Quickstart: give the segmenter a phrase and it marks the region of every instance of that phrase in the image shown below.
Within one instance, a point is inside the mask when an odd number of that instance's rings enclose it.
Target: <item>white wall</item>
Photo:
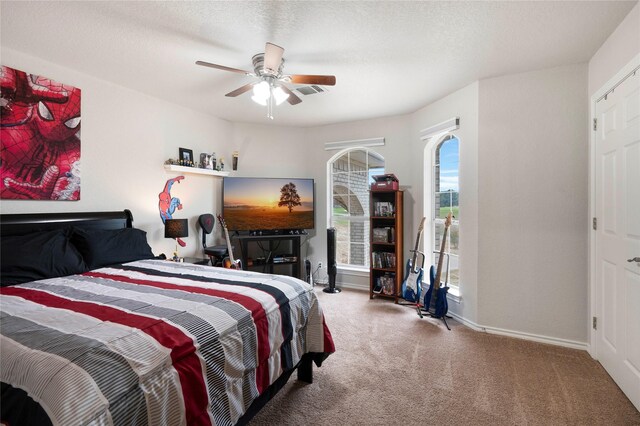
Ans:
[[[424,216],[429,220],[432,214],[424,209],[424,189],[425,173],[429,174],[431,165],[425,163],[424,153],[427,142],[419,138],[420,130],[424,129],[454,117],[460,117],[460,128],[453,133],[460,139],[460,174],[459,178],[460,196],[460,288],[461,294],[460,303],[449,303],[449,310],[472,322],[476,322],[478,309],[477,302],[478,284],[477,280],[478,258],[478,128],[478,93],[479,83],[475,82],[457,91],[446,97],[427,106],[412,114],[411,121],[412,132],[411,136],[412,146],[410,158],[410,164],[414,203],[413,208],[412,236],[408,241],[411,246],[420,219]],[[424,242],[432,241],[431,229],[427,225],[425,229]]]
[[[624,66],[640,53],[640,4],[637,4],[608,38],[590,60],[589,65],[589,73],[588,94],[592,95],[597,91]]]
[[[412,170],[408,166],[411,156],[411,129],[410,116],[388,117],[341,124],[303,128],[272,126],[244,123],[234,123],[229,148],[241,152],[237,176],[296,177],[315,178],[316,222],[316,230],[310,232],[308,243],[302,250],[302,255],[310,259],[314,268],[320,260],[324,265],[315,278],[326,279],[327,269],[326,241],[327,207],[326,163],[338,151],[326,151],[323,144],[330,142],[379,137],[386,137],[386,146],[373,148],[385,157],[387,170],[397,175],[403,188],[409,190],[405,194],[405,207],[408,211],[405,228],[405,238],[413,239],[414,232],[411,221],[411,214],[414,203],[412,195],[416,183],[421,188],[421,182],[412,182]],[[368,274],[340,270],[337,279],[338,284],[368,289],[369,285]]]
[[[381,137],[385,137],[385,146],[371,148],[385,157],[385,172],[396,174],[400,182],[401,188],[406,190],[404,207],[409,213],[405,218],[404,241],[413,233],[410,216],[413,190],[411,179],[411,170],[408,166],[411,153],[411,133],[409,116],[405,115],[308,128],[307,132],[308,138],[311,142],[306,154],[309,159],[307,166],[316,181],[316,198],[318,202],[316,210],[316,227],[317,235],[310,240],[309,256],[314,266],[320,259],[326,265],[326,229],[328,225],[327,220],[327,185],[326,166],[327,162],[337,151],[326,151],[323,145],[327,142],[345,141]],[[339,269],[337,280],[338,285],[347,283],[353,286],[369,290],[369,274],[356,273]],[[320,278],[326,277],[326,267],[319,271]]]
[[[326,263],[326,238],[322,228],[327,224],[326,163],[337,151],[324,151],[324,143],[381,137],[385,137],[385,146],[371,148],[385,157],[385,171],[397,175],[401,188],[405,190],[404,199],[404,227],[405,257],[414,244],[419,219],[423,217],[424,147],[426,142],[419,139],[419,130],[456,116],[461,117],[461,129],[456,133],[461,139],[461,202],[461,255],[461,269],[463,297],[460,304],[450,304],[451,310],[473,321],[476,316],[477,234],[477,139],[478,117],[478,83],[474,83],[412,114],[309,128],[310,150],[308,154],[312,160],[308,165],[315,179],[318,204],[316,215],[317,225],[317,236],[311,239],[309,256],[314,265],[319,259]],[[355,272],[340,268],[337,279],[338,285],[342,284],[368,289],[369,277]],[[431,237],[427,229],[424,240]],[[321,275],[327,274],[325,269]]]
[[[472,84],[412,114],[309,128],[297,128],[234,123],[198,113],[3,47],[2,64],[80,87],[83,91],[82,156],[82,199],[77,202],[2,201],[1,213],[22,212],[115,210],[132,209],[136,226],[147,231],[155,253],[173,251],[172,241],[164,239],[157,207],[158,195],[167,179],[176,175],[166,173],[161,165],[166,158],[175,157],[179,146],[192,148],[195,154],[214,151],[228,160],[233,150],[241,152],[237,176],[280,176],[311,177],[316,180],[316,232],[311,234],[306,254],[315,263],[326,260],[326,161],[336,152],[323,150],[326,142],[385,136],[387,145],[375,149],[385,157],[387,171],[397,175],[405,192],[405,253],[414,240],[418,219],[423,216],[424,145],[419,136],[419,130],[454,116],[461,116],[461,128],[455,133],[461,139],[461,304],[451,304],[450,309],[475,324],[579,342],[586,342],[586,315],[587,125],[587,66],[577,65],[483,80]],[[200,254],[195,218],[203,212],[219,213],[221,180],[212,177],[186,174],[186,179],[172,191],[185,205],[175,217],[190,218],[192,235],[181,255]],[[342,273],[337,278],[368,288],[368,278]]]
[[[583,344],[587,341],[588,325],[587,293],[588,179],[588,136],[587,65],[580,64],[489,79],[480,81],[479,98],[479,170],[478,323],[488,327],[562,339]]]
[[[177,158],[179,147],[192,148],[196,157],[202,152],[215,152],[229,159],[232,150],[227,144],[233,135],[231,123],[136,92],[87,75],[4,47],[1,52],[3,65],[50,78],[82,89],[81,199],[75,202],[11,200],[2,200],[1,213],[118,210],[128,208],[133,212],[135,226],[146,231],[154,253],[171,253],[174,248],[173,240],[165,239],[158,209],[158,194],[163,190],[166,180],[177,175],[164,172],[163,163],[169,157]],[[179,184],[174,185],[171,195],[180,198],[184,206],[174,217],[190,219],[190,236],[180,254],[189,256],[197,253],[200,246],[198,235],[197,216],[203,213],[219,211],[219,200],[220,179],[201,175],[185,174],[185,179]]]
[[[319,212],[324,204],[324,180],[319,180],[310,164],[314,164],[314,157],[310,154],[314,149],[313,144],[308,135],[307,129],[301,128],[243,123],[233,123],[233,135],[229,143],[232,149],[240,152],[238,170],[234,176],[297,178],[315,178],[315,196],[316,206],[315,225],[317,230],[322,231],[325,227]],[[312,240],[325,239],[323,231],[319,233],[320,238],[316,237],[316,232],[310,230],[308,236],[301,239],[308,242],[301,249],[301,257],[313,256],[310,246]],[[317,260],[322,260],[326,263],[326,257]]]

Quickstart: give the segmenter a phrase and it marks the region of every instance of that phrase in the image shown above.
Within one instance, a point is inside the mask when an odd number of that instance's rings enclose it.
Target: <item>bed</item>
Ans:
[[[0,215],[2,266],[0,297],[0,376],[1,382],[0,422],[9,425],[87,425],[223,425],[246,424],[297,370],[299,380],[312,382],[312,362],[319,366],[335,349],[316,296],[306,282],[290,277],[172,262],[156,258],[146,242],[146,233],[135,228],[130,210],[115,212]]]

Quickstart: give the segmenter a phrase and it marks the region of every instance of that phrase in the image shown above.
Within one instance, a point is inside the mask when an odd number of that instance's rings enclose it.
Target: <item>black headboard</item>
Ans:
[[[105,230],[112,229],[131,228],[133,220],[131,211],[127,210],[122,211],[106,212],[84,212],[62,213],[38,213],[16,214],[6,214],[0,215],[0,236],[17,235],[21,235],[34,232],[64,228],[72,226],[88,229],[100,229]]]

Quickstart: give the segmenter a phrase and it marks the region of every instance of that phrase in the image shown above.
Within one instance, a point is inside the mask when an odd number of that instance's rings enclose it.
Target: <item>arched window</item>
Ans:
[[[450,254],[448,284],[454,287],[458,287],[460,282],[459,269],[459,194],[459,139],[450,133],[434,145],[432,159],[432,183],[431,194],[432,206],[431,223],[432,229],[431,248],[433,264],[437,264],[444,228],[445,220],[448,214],[452,212],[452,222],[448,232],[445,252]],[[447,258],[445,256],[443,265],[443,275],[445,270]],[[442,282],[446,278],[442,275]]]
[[[338,265],[347,265],[365,269],[369,267],[369,246],[370,242],[369,231],[369,190],[373,175],[384,174],[384,158],[379,154],[366,148],[355,148],[340,151],[328,161],[328,187],[329,197],[328,226],[336,228],[336,255]]]

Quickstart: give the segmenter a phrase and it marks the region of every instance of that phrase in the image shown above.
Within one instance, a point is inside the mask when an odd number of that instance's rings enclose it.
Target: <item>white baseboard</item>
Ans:
[[[336,287],[339,288],[347,288],[351,290],[356,290],[369,292],[369,286],[360,285],[360,284],[336,282]],[[324,287],[328,286],[329,284],[325,282],[316,282],[315,285],[318,285]]]
[[[536,342],[571,348],[588,351],[589,347],[588,343],[553,337],[517,331],[485,326],[480,325],[468,320],[453,312],[449,312],[450,315],[463,324],[477,331],[517,338]]]
[[[589,352],[591,348],[587,342],[581,342],[565,339],[505,329],[480,325],[465,318],[449,310],[449,314],[459,322],[468,327],[476,331],[522,339],[542,343],[582,350]],[[337,287],[369,292],[368,286],[360,285],[352,283],[341,282],[336,284]]]
[[[365,286],[355,284],[347,283],[341,283],[336,285],[343,288],[345,288],[357,290],[368,292],[369,290],[368,286],[365,287]]]
[[[598,360],[597,356],[596,352],[595,354],[594,346],[589,343],[586,344],[587,348],[588,349],[586,349],[589,354],[594,360]]]

